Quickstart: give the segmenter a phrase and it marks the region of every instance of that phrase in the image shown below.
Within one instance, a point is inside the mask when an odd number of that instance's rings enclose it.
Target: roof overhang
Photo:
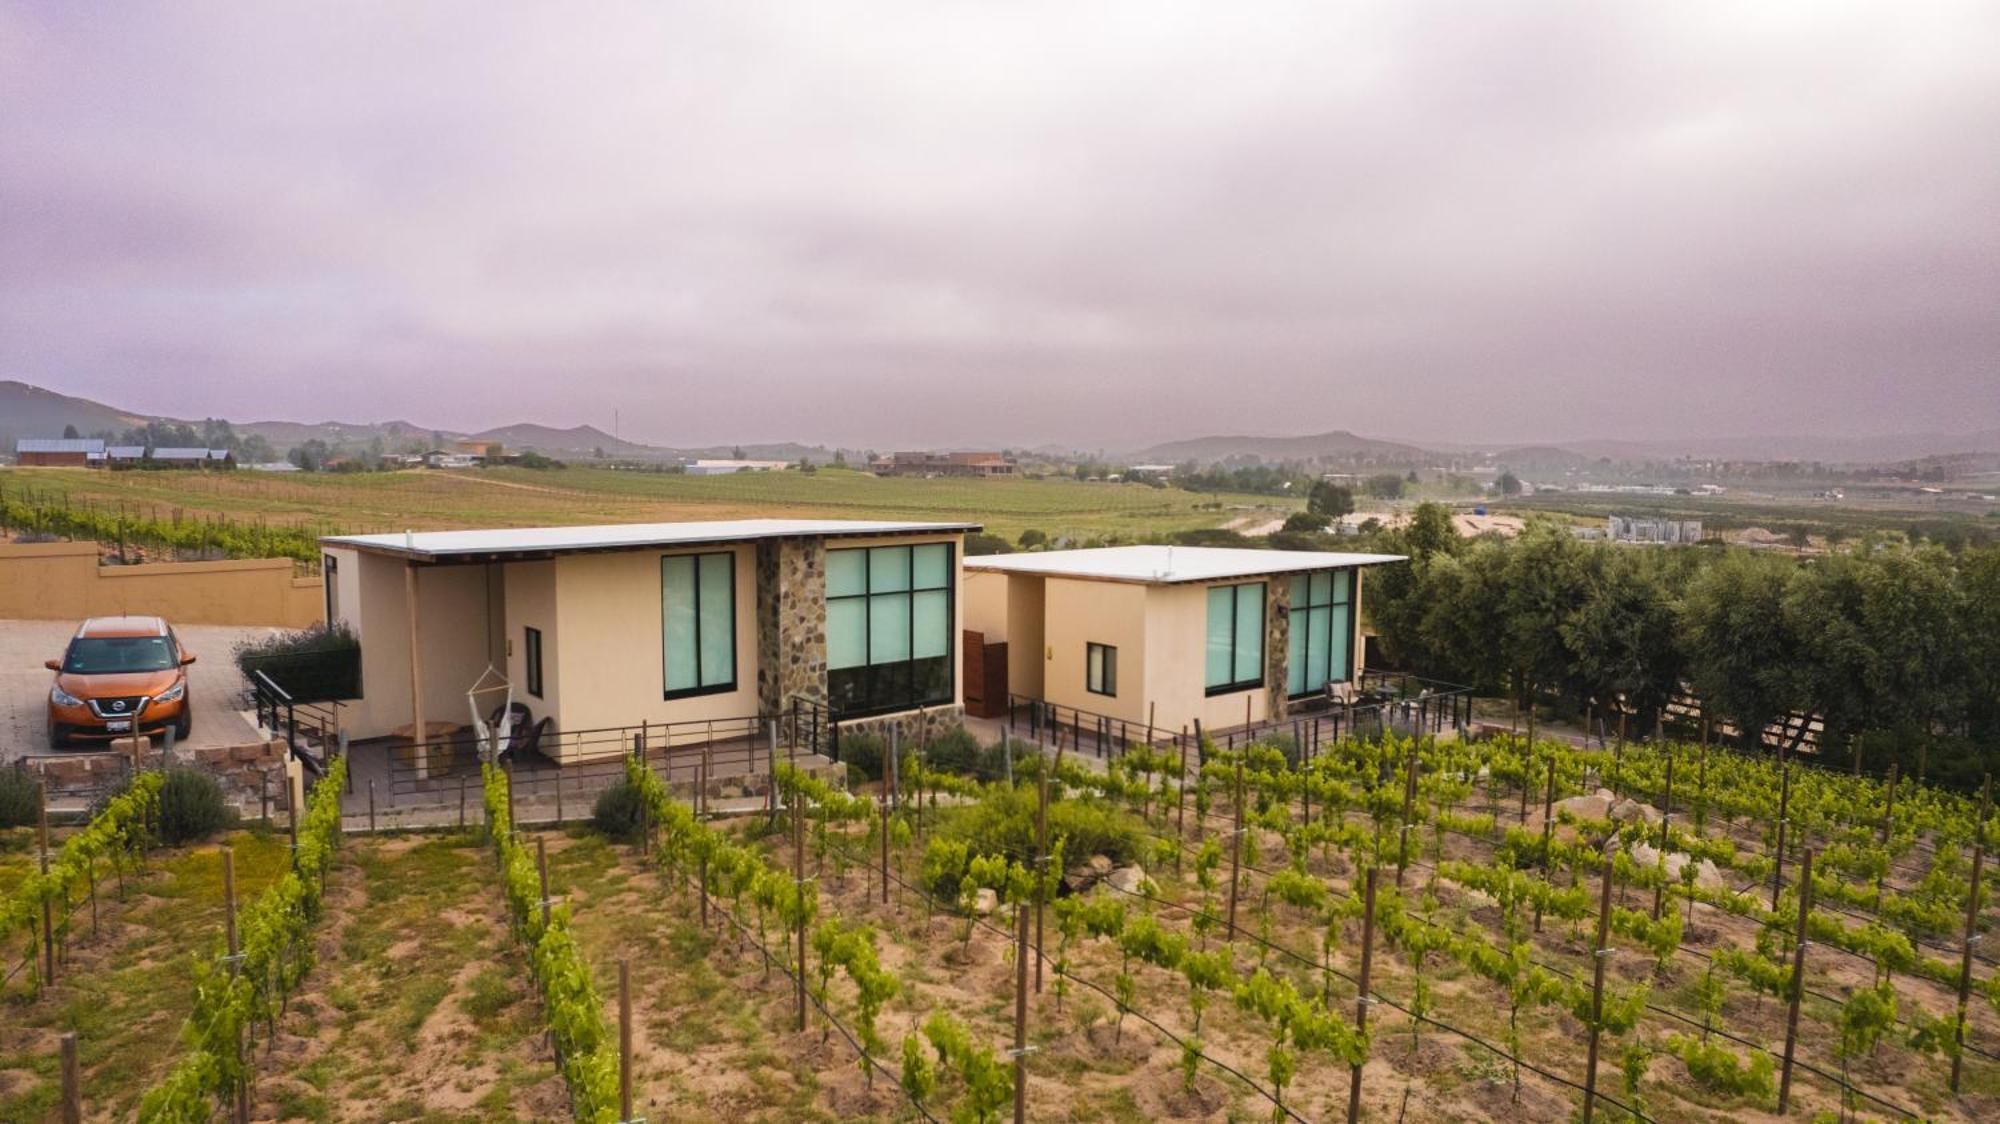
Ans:
[[[1251,580],[1321,570],[1367,567],[1407,561],[1406,555],[1205,547],[1129,546],[982,556],[964,559],[967,571],[1152,585],[1179,585]]]
[[[540,560],[566,555],[662,549],[787,538],[840,538],[920,536],[973,533],[983,528],[977,523],[783,519],[752,519],[727,521],[439,531],[323,537],[320,544],[428,564]]]

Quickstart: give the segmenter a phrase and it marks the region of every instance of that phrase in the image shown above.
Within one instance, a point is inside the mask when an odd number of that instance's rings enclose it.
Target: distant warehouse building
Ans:
[[[61,467],[100,467],[105,456],[105,443],[99,439],[31,439],[19,439],[16,444],[16,462],[22,466]]]
[[[1607,518],[1607,537],[1615,542],[1689,544],[1701,541],[1704,525],[1696,520],[1638,519],[1613,515]]]
[[[790,467],[792,462],[778,460],[722,459],[696,459],[683,465],[684,474],[700,476],[732,474],[746,472],[782,471]]]
[[[869,470],[879,476],[1012,477],[1018,473],[1014,460],[996,452],[960,452],[942,453],[922,451],[900,451],[872,460]]]

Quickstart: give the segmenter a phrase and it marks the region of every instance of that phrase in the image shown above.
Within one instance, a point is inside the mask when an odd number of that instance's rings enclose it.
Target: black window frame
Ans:
[[[829,708],[837,719],[864,718],[954,703],[957,697],[957,544],[922,542],[917,543],[828,548],[828,555],[844,549],[860,552],[863,559],[861,593],[824,597],[829,609],[835,602],[862,601],[863,653],[872,653],[874,613],[869,602],[876,597],[904,596],[911,599],[909,650],[913,652],[916,645],[915,593],[944,591],[946,628],[945,651],[940,657],[913,657],[892,663],[874,664],[865,654],[863,663],[854,667],[827,670]],[[901,549],[907,553],[911,586],[902,590],[873,591],[872,565],[876,549]],[[915,586],[915,549],[924,546],[942,546],[945,551],[945,578],[942,587]],[[944,671],[940,694],[919,695],[916,664],[942,658]],[[858,674],[862,681],[860,706],[842,706],[834,686],[834,676]],[[822,568],[822,581],[831,569],[830,564]],[[907,691],[901,695],[896,694],[899,684]]]
[[[737,607],[737,552],[726,550],[690,553],[664,554],[660,557],[659,584],[661,599],[662,642],[660,648],[663,700],[674,700],[733,692],[739,686],[741,653],[736,643],[738,630]],[[665,625],[665,591],[666,569],[670,560],[682,558],[692,559],[695,576],[693,587],[694,595],[693,632],[694,662],[697,686],[673,689],[666,688],[666,651],[669,640]],[[699,682],[701,675],[701,558],[717,556],[727,558],[728,589],[726,596],[729,609],[730,673],[727,683],[705,684]]]
[[[523,650],[525,689],[530,696],[540,699],[544,697],[545,683],[543,665],[544,648],[542,631],[534,626],[524,626],[524,639]]]
[[[331,628],[336,622],[336,610],[338,606],[337,580],[338,574],[338,561],[337,556],[327,553],[322,555],[323,608],[326,624]]]
[[[1259,627],[1258,670],[1255,678],[1236,681],[1205,687],[1205,697],[1214,697],[1258,689],[1264,686],[1270,668],[1269,645],[1271,592],[1268,581],[1221,582],[1204,588],[1204,613],[1207,612],[1207,591],[1216,588],[1231,589],[1231,665],[1233,670],[1236,661],[1237,615],[1240,611],[1241,599],[1234,591],[1247,587],[1258,587],[1261,591],[1258,602],[1260,612],[1264,618]],[[1207,623],[1204,617],[1203,644],[1207,639]],[[1204,656],[1204,681],[1206,678],[1205,655]]]
[[[1116,699],[1118,692],[1117,657],[1118,647],[1096,642],[1086,642],[1085,677],[1085,688],[1088,693]],[[1101,683],[1092,685],[1092,658],[1098,651],[1104,654],[1101,666],[1104,672]]]
[[[1323,603],[1308,602],[1304,605],[1288,605],[1288,630],[1297,626],[1300,610],[1327,608],[1329,656],[1333,649],[1331,633],[1332,629],[1333,609],[1345,606],[1348,610],[1348,620],[1343,643],[1347,673],[1339,682],[1347,682],[1353,680],[1356,591],[1359,570],[1349,567],[1337,567],[1322,571],[1313,571],[1300,575],[1308,578],[1308,592],[1312,573],[1325,573],[1329,575],[1329,600]],[[1330,575],[1349,574],[1345,599],[1332,596],[1331,590],[1336,583]],[[1325,692],[1325,683],[1317,688],[1310,688],[1296,694],[1288,694],[1288,700],[1316,698]],[[1337,682],[1329,676],[1328,682]]]

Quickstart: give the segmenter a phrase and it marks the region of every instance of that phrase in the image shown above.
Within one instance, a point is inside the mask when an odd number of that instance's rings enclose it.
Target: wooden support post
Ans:
[[[1049,791],[1049,780],[1046,756],[1038,758],[1037,866],[1035,873],[1036,882],[1035,929],[1034,939],[1035,953],[1035,990],[1038,995],[1041,991],[1045,958],[1043,952],[1045,910],[1050,859],[1047,814]]]
[[[1888,773],[1885,808],[1880,831],[1880,841],[1886,848],[1892,831],[1895,802],[1899,778],[1899,763],[1892,762]]]
[[[62,1093],[62,1124],[81,1124],[83,1118],[81,1103],[81,1086],[77,1046],[78,1041],[76,1032],[65,1032],[59,1038]]]
[[[618,963],[619,1009],[619,1050],[620,1122],[632,1121],[633,1117],[632,1074],[632,1018],[629,985],[629,961],[622,957]]]
[[[1609,953],[1608,942],[1614,862],[1617,849],[1615,837],[1607,843],[1603,855],[1599,915],[1593,954],[1592,1020],[1589,1027],[1583,1111],[1584,1124],[1593,1120],[1600,1044],[1605,970]]]
[[[235,885],[232,850],[225,846],[221,851],[225,911],[224,915],[226,943],[230,976],[235,976],[239,969],[239,943],[237,927]],[[237,1124],[246,1124],[248,1117],[247,1078],[236,1082],[235,1094],[234,1117]],[[236,1044],[239,1066],[242,1060],[243,1045],[239,1034]]]
[[[1782,887],[1788,822],[1789,785],[1789,765],[1781,770],[1781,797],[1778,815],[1776,843],[1774,854],[1774,869],[1771,905],[1773,911],[1777,908]]]
[[[806,1028],[806,994],[805,983],[806,961],[806,930],[804,913],[801,909],[797,925],[797,973],[795,982],[796,1030],[802,1034]],[[796,888],[802,903],[804,883],[804,809],[802,796],[795,792],[792,802],[792,819]]]
[[[1244,833],[1244,772],[1242,763],[1239,759],[1235,769],[1234,828],[1232,834],[1232,871],[1229,891],[1227,939],[1234,941],[1237,934],[1238,897]]]
[[[1708,724],[1705,717],[1703,723],[1703,737],[1698,766],[1698,787],[1694,813],[1695,829],[1698,835],[1705,830],[1706,814],[1706,768],[1709,754],[1708,733]]]
[[[43,954],[43,987],[55,982],[55,952],[53,936],[53,903],[46,895],[42,895],[42,916],[41,939]],[[38,844],[40,873],[45,880],[48,874],[50,850],[47,799],[47,781],[45,777],[38,786]]]
[[[1370,997],[1377,876],[1377,869],[1372,866],[1366,872],[1361,960],[1357,984],[1358,990],[1355,1018],[1356,1029],[1365,1035]],[[1359,1120],[1363,1066],[1354,1064],[1351,1068],[1348,1113],[1347,1119],[1352,1124]]]
[[[458,822],[459,829],[463,830],[466,825],[467,795],[467,782],[465,774],[461,773],[459,780],[459,799]]]
[[[1409,836],[1417,788],[1418,758],[1414,742],[1406,756],[1404,798],[1401,814],[1397,876],[1397,886],[1402,887],[1409,859]],[[1524,783],[1524,802],[1526,788]]]
[[[1183,724],[1180,740],[1180,759],[1176,801],[1176,829],[1178,840],[1184,840],[1186,836],[1185,830],[1186,790],[1188,782],[1188,757],[1189,743],[1187,727]],[[1182,847],[1176,846],[1176,873],[1180,872]]]
[[[371,836],[376,833],[376,787],[375,782],[372,777],[368,783],[368,832]]]
[[[536,839],[536,856],[540,896],[540,909],[542,928],[546,931],[550,924],[552,907],[544,839],[539,836]]]
[[[1015,904],[1016,936],[1015,1010],[1014,1021],[1014,1124],[1026,1124],[1025,1108],[1027,1083],[1027,1020],[1029,917],[1026,901]]]
[[[560,767],[556,770],[555,779],[556,807],[555,822],[559,827],[564,821],[564,805],[562,785],[562,772]]]
[[[1548,759],[1545,795],[1541,855],[1541,865],[1544,881],[1548,879],[1550,853],[1552,844],[1553,812],[1553,801],[1555,790],[1557,761],[1553,755]],[[1543,922],[1543,905],[1537,901],[1534,920],[1534,931],[1540,933]]]
[[[1958,1092],[1962,1062],[1964,1035],[1973,961],[1972,944],[1975,937],[1979,903],[1981,895],[1986,823],[1990,815],[1992,781],[1989,773],[1983,780],[1978,818],[1975,823],[1975,846],[1968,891],[1963,947],[1957,990],[1957,1003],[1953,1037],[1960,1048],[1953,1051],[1949,1085],[1954,1094]]]
[[[1802,854],[1799,902],[1793,959],[1793,969],[1788,989],[1788,1013],[1777,1108],[1778,1115],[1783,1116],[1787,1109],[1793,1069],[1800,1001],[1804,990],[1804,964],[1807,945],[1807,931],[1812,895],[1811,867],[1813,854],[1809,847]]]
[[[1655,895],[1651,916],[1653,921],[1658,921],[1662,913],[1667,871],[1666,859],[1670,837],[1669,830],[1672,806],[1674,757],[1671,750],[1662,750],[1666,753],[1665,790],[1662,811],[1658,866],[1659,882],[1656,886]]]

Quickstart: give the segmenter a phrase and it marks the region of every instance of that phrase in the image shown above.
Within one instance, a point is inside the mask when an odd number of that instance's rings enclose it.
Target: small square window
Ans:
[[[1094,643],[1087,643],[1087,690],[1092,693],[1115,697],[1117,693],[1117,647]]]

